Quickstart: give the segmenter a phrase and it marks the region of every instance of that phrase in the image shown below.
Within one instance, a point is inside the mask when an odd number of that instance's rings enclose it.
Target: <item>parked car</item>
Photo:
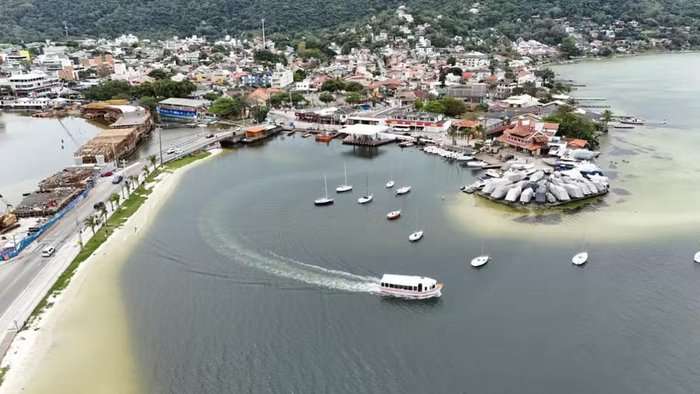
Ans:
[[[209,139],[214,137],[214,134],[209,133],[211,134],[206,135],[206,138]]]
[[[118,184],[123,180],[123,176],[121,175],[115,175],[112,179],[112,183],[114,184]]]
[[[176,153],[178,151],[174,148],[171,148],[166,151],[166,154],[171,155]]]
[[[47,257],[51,257],[55,252],[55,248],[52,246],[48,246],[41,251],[41,256],[46,258]]]
[[[108,171],[104,173],[100,176],[105,177],[109,177],[113,175],[113,172],[112,171]]]

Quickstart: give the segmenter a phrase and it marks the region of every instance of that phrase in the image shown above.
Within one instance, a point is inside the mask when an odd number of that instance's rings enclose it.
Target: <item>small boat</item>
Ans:
[[[411,190],[411,186],[405,186],[398,188],[396,191],[396,195],[398,196],[406,194],[410,192]]]
[[[580,266],[585,265],[588,259],[588,253],[586,252],[582,252],[577,254],[572,258],[572,263],[577,266]]]
[[[370,203],[373,199],[373,195],[369,193],[368,188],[368,178],[367,176],[366,185],[366,193],[357,200],[359,204],[365,204]]]
[[[630,117],[626,118],[624,118],[619,121],[619,123],[623,124],[638,125],[644,125],[644,121],[638,118]]]
[[[295,134],[295,131],[293,130],[291,131],[286,134],[287,136],[291,136]]]
[[[499,171],[492,169],[485,171],[485,175],[492,178],[499,178],[501,177],[501,173]]]
[[[331,141],[334,137],[334,135],[327,133],[321,133],[316,136],[315,141],[320,142],[326,143]]]
[[[456,157],[456,160],[459,161],[463,161],[467,162],[475,160],[474,159],[474,157],[469,155],[465,155],[467,154],[460,156]]]
[[[467,167],[478,168],[483,168],[483,167],[488,165],[488,163],[478,160],[474,160],[476,161],[471,161],[467,162]]]
[[[328,197],[326,176],[323,177],[324,183],[324,197],[319,198],[314,201],[315,206],[322,206],[331,205],[335,202],[334,201],[333,199]]]
[[[369,195],[362,196],[357,200],[359,204],[365,204],[370,203],[373,199],[373,195],[369,194]]]
[[[409,241],[412,242],[416,242],[422,239],[424,232],[421,230],[419,230],[409,235]]]
[[[478,256],[472,259],[470,265],[475,268],[479,268],[487,264],[490,258],[488,255],[481,255],[483,256]]]
[[[308,133],[303,134],[302,137],[303,138],[307,138],[312,136],[312,133],[306,132]]]
[[[396,210],[390,212],[386,215],[388,220],[394,220],[399,218],[401,214],[401,212],[400,210]]]
[[[405,141],[398,144],[400,148],[406,148],[414,146],[414,143],[410,141]]]
[[[351,191],[353,189],[352,185],[349,185],[347,179],[347,169],[345,165],[344,166],[344,184],[340,185],[336,188],[336,192],[338,193],[342,193]]]
[[[386,188],[393,188],[395,184],[396,183],[392,180],[390,180],[386,182],[385,187]]]
[[[699,251],[697,252],[696,252],[694,256],[694,260],[696,263],[700,263],[700,251]]]
[[[384,274],[381,279],[379,293],[384,296],[388,296],[407,299],[420,300],[440,297],[443,284],[438,282],[434,279],[426,277],[401,275]]]

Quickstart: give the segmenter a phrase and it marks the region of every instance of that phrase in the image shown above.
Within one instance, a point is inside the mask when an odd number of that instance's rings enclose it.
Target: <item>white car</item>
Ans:
[[[171,148],[166,151],[166,154],[170,155],[173,154],[174,154],[178,151],[174,148]]]
[[[51,257],[55,252],[55,248],[52,246],[48,246],[50,247],[47,247],[41,251],[41,256],[44,257]]]

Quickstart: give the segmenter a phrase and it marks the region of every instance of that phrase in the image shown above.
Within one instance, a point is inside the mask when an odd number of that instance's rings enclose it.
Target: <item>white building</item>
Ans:
[[[272,73],[271,80],[271,87],[276,88],[284,88],[288,86],[293,83],[294,78],[293,73],[290,69],[278,69]]]
[[[36,96],[50,92],[52,89],[61,87],[57,77],[49,77],[46,73],[37,71],[25,74],[17,74],[13,75],[8,79],[9,85],[16,96],[23,97]]]

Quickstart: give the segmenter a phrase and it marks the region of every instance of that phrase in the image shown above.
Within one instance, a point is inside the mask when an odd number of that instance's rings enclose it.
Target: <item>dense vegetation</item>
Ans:
[[[669,34],[679,45],[683,40],[693,45],[700,45],[700,0],[481,0],[478,13],[469,12],[474,3],[457,0],[338,0],[319,2],[313,0],[252,2],[243,0],[154,0],[148,1],[126,0],[104,0],[99,2],[82,0],[0,0],[0,41],[22,41],[63,37],[65,20],[70,36],[114,36],[128,32],[155,37],[196,34],[214,38],[229,34],[234,36],[260,28],[260,18],[265,17],[268,31],[305,34],[324,29],[323,37],[334,39],[347,51],[356,44],[354,34],[340,34],[341,30],[352,24],[363,26],[365,22],[399,35],[399,25],[404,24],[393,11],[404,3],[415,18],[415,24],[430,23],[425,33],[436,46],[443,46],[455,35],[480,37],[484,40],[467,46],[495,45],[502,39],[531,38],[550,44],[559,44],[567,35],[558,18],[566,17],[578,21],[589,20],[598,24],[606,24],[618,19],[639,22],[643,28],[653,29],[662,26],[672,28]],[[302,52],[305,57],[320,57],[325,49],[307,45]],[[640,33],[619,32],[623,37],[632,38]]]
[[[156,80],[152,82],[146,82],[140,85],[132,86],[127,81],[113,80],[108,80],[84,90],[84,97],[90,100],[127,99],[138,98],[144,100],[146,106],[150,106],[150,100],[157,98],[186,97],[196,89],[195,85],[189,81],[178,82],[170,80]]]

